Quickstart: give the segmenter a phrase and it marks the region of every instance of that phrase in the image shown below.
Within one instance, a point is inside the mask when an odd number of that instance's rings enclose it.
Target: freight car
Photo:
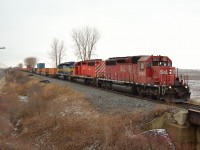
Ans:
[[[74,68],[73,66],[75,62],[64,62],[66,63],[62,63],[57,66],[57,68],[36,68],[36,73],[42,75],[54,77],[57,77],[65,79],[70,79],[72,73]]]
[[[76,79],[83,80],[85,84],[89,84],[99,86],[99,87],[128,92],[130,92],[135,95],[138,95],[142,97],[149,97],[155,99],[159,99],[163,100],[167,102],[182,102],[187,101],[190,97],[190,91],[188,85],[188,76],[181,76],[181,79],[176,72],[175,67],[172,67],[172,61],[166,56],[156,56],[150,55],[152,56],[136,56],[120,57],[116,57],[110,58],[104,61],[100,59],[92,60],[88,60],[75,63],[73,72],[71,78],[74,82],[78,80]]]

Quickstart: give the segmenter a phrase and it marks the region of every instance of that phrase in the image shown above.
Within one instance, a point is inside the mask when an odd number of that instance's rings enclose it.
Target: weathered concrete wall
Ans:
[[[179,116],[178,119],[172,119],[172,114],[168,113],[167,113],[162,116],[155,119],[148,123],[143,126],[143,130],[149,130],[162,128],[166,129],[170,137],[178,150],[190,150],[188,149],[200,150],[200,126],[190,125],[185,125],[184,120]],[[179,119],[183,120],[181,123],[180,123]]]
[[[183,125],[186,123],[186,119],[188,114],[188,110],[181,110],[181,111],[173,115],[173,119],[178,123],[176,124]]]
[[[196,134],[197,132],[197,150],[200,150],[200,127],[198,125],[197,130]]]
[[[182,150],[196,149],[196,143],[197,139],[196,132],[196,126],[186,126],[170,123],[165,123],[165,127],[167,131],[170,136],[170,137],[173,141],[177,149]]]
[[[145,130],[159,129],[163,129],[164,127],[164,123],[168,121],[172,116],[170,113],[166,113],[160,117],[154,119],[150,122],[144,125],[143,128]]]

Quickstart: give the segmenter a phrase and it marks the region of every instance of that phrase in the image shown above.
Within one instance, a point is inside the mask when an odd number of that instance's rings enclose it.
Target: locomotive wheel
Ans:
[[[101,87],[104,89],[106,89],[106,83],[104,82],[103,81]]]
[[[175,98],[174,94],[170,93],[166,93],[163,97],[166,102],[168,103],[173,102],[171,101]]]
[[[160,100],[160,96],[158,95],[152,95],[149,97],[155,100]]]
[[[138,95],[137,87],[138,86],[134,85],[132,87],[132,94],[134,95]]]
[[[98,82],[97,86],[101,88],[102,87],[102,83],[100,82]]]
[[[68,82],[70,80],[70,76],[67,76],[66,79]]]
[[[144,97],[143,92],[141,89],[138,91],[139,97]]]
[[[187,101],[190,99],[190,93],[188,93],[184,95],[184,100]]]
[[[112,84],[108,82],[106,84],[106,88],[110,90],[112,89]]]
[[[69,80],[73,82],[73,77],[70,76]]]

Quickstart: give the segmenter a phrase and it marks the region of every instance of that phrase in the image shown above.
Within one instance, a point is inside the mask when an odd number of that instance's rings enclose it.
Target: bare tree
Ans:
[[[65,48],[64,43],[63,41],[59,42],[59,40],[55,38],[54,38],[52,43],[51,46],[51,51],[49,52],[49,56],[51,60],[52,60],[54,65],[57,66],[61,63],[63,58],[64,58],[66,49]]]
[[[24,63],[27,68],[34,68],[37,62],[37,58],[35,57],[28,57],[24,59]]]
[[[85,27],[77,29],[73,29],[72,33],[71,35],[74,42],[74,45],[76,49],[75,53],[79,59],[84,60],[90,60],[93,55],[94,55],[94,51],[97,43],[100,38],[100,34],[96,28],[92,28],[88,26]]]
[[[66,51],[64,44],[64,40],[63,42],[62,40],[59,46],[58,53],[58,63],[59,65],[62,61],[65,55],[65,51]]]
[[[22,68],[23,66],[22,62],[21,64],[20,62],[17,66],[17,67]]]

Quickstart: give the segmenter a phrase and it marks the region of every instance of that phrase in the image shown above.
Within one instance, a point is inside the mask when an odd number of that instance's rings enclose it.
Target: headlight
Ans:
[[[169,74],[171,75],[172,74],[172,70],[169,70]]]
[[[167,87],[170,89],[171,89],[171,86]]]
[[[186,86],[185,84],[185,88],[188,88],[187,84]]]

